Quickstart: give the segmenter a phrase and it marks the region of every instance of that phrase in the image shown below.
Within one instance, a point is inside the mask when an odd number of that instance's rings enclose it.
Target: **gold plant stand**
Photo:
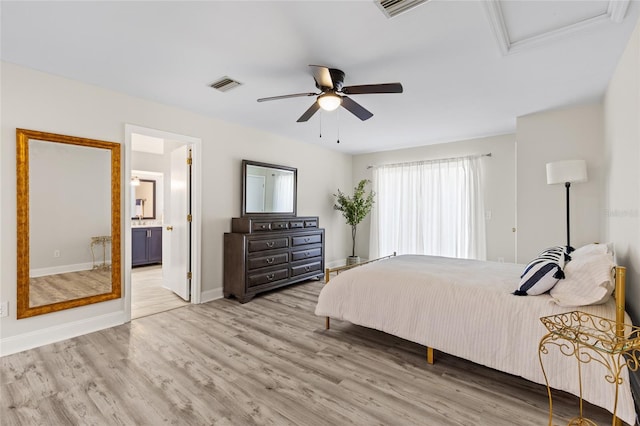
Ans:
[[[544,367],[542,354],[548,354],[548,345],[556,345],[563,355],[575,357],[577,361],[579,384],[579,415],[569,421],[568,426],[588,425],[597,426],[594,422],[583,416],[582,380],[581,365],[593,362],[597,362],[604,366],[608,372],[604,377],[607,382],[614,385],[615,392],[612,425],[617,426],[623,423],[616,417],[618,401],[619,387],[623,382],[621,374],[625,366],[631,371],[635,371],[639,368],[640,348],[640,328],[625,323],[621,320],[616,321],[578,311],[574,311],[566,313],[539,318],[550,333],[543,336],[539,344],[539,360],[547,387],[549,402],[549,426],[552,426],[553,416],[551,387]]]

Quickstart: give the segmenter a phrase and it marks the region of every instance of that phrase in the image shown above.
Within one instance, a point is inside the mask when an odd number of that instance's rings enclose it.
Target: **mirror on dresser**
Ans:
[[[297,217],[297,169],[285,166],[242,160],[242,217],[231,219],[231,232],[224,234],[224,272],[223,293],[226,298],[234,297],[242,303],[246,303],[260,293],[307,280],[321,278],[324,270],[324,246],[325,236],[324,229],[319,227],[319,220],[317,216]]]
[[[29,317],[113,299],[121,298],[120,227],[120,166],[121,145],[117,143],[23,129],[16,129],[17,157],[17,319]]]
[[[242,216],[259,216],[274,215],[285,216],[296,216],[297,168],[246,160],[242,160]]]

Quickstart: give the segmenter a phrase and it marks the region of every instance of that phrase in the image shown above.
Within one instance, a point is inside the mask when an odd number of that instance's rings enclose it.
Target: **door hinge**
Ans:
[[[187,279],[192,279],[192,272],[188,272],[187,275]]]
[[[192,158],[190,157],[188,158],[187,159],[187,165],[192,165]]]
[[[187,222],[192,222],[192,216],[193,215],[189,214],[187,216]]]

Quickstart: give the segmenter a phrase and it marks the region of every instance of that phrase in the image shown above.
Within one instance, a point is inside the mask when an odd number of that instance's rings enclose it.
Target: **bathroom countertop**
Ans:
[[[163,224],[155,222],[153,223],[148,223],[144,221],[141,222],[143,223],[137,223],[137,221],[132,221],[131,227],[134,228],[144,228],[157,227],[161,227],[164,225]]]

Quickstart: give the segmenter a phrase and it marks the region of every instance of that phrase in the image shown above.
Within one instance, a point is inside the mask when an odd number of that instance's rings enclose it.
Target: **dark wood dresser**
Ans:
[[[308,279],[322,277],[324,269],[324,246],[325,238],[324,229],[318,228],[318,217],[281,217],[259,218],[243,217],[232,219],[232,232],[224,234],[224,296],[228,298],[234,296],[242,303],[246,303],[259,293]]]

